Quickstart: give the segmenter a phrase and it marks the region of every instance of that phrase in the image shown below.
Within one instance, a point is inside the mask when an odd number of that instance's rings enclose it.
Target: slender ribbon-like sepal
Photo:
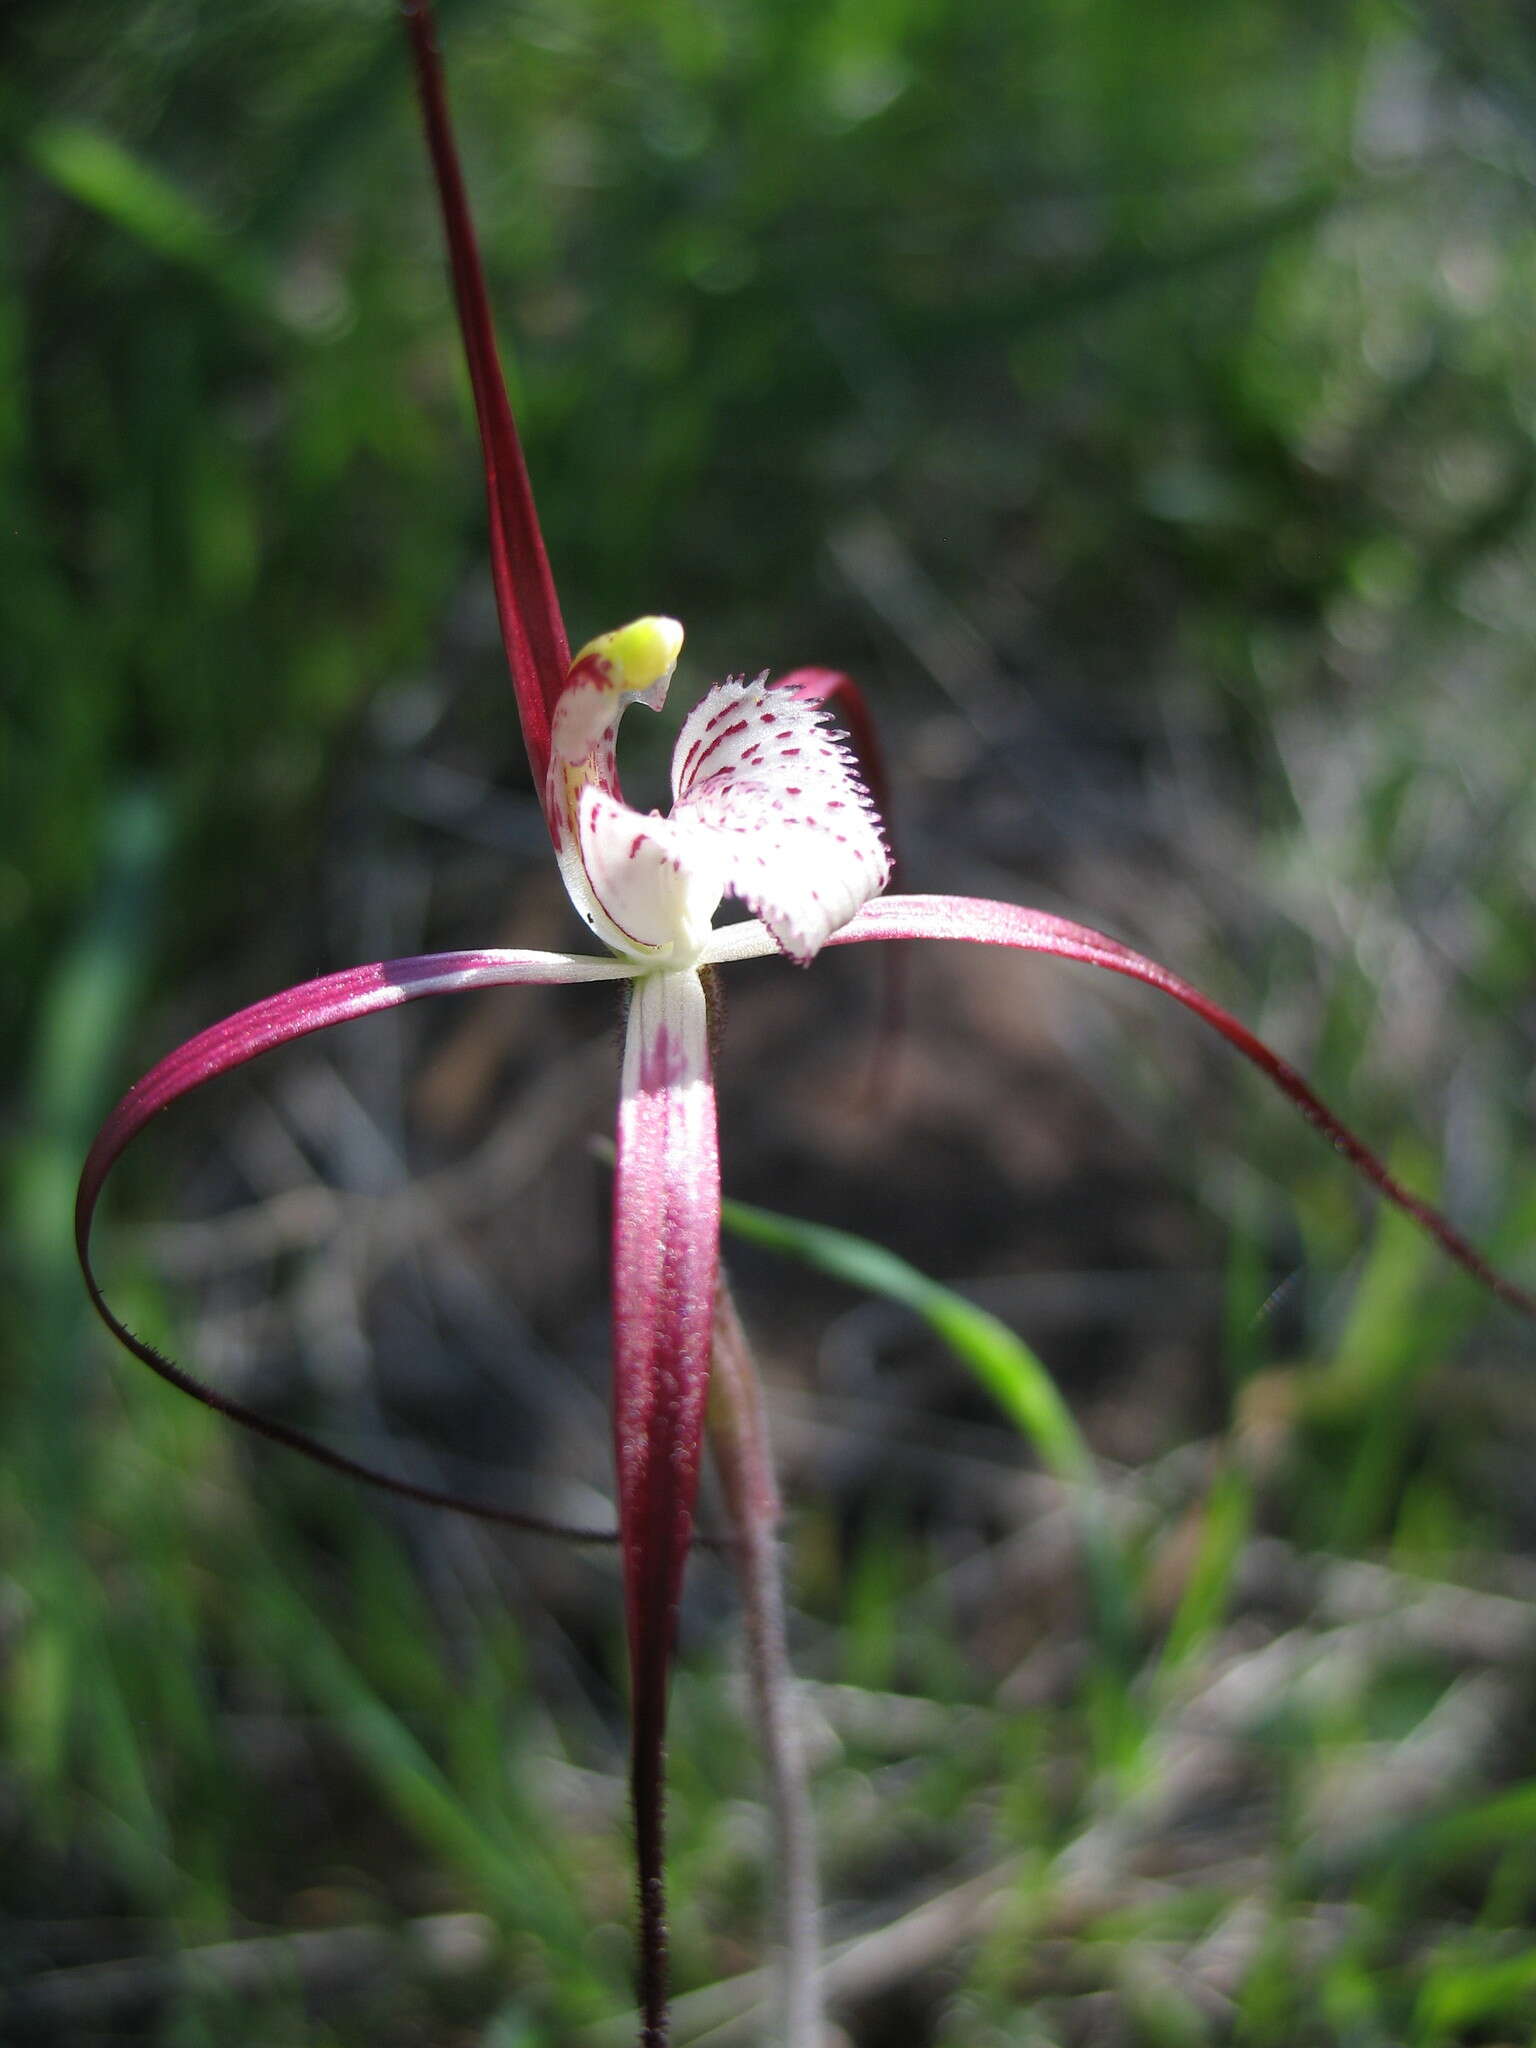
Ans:
[[[536,790],[543,804],[550,749],[550,720],[569,665],[568,642],[498,354],[488,296],[450,122],[430,0],[405,0],[405,13],[427,139],[448,244],[456,307],[469,371],[485,467],[494,583],[501,628]]]
[[[1499,1299],[1528,1317],[1536,1317],[1536,1293],[1505,1276],[1438,1210],[1401,1184],[1367,1145],[1319,1097],[1297,1070],[1215,1001],[1167,969],[1102,933],[1047,913],[990,900],[927,895],[884,897],[869,903],[827,941],[831,946],[879,940],[934,939],[993,944],[1075,960],[1138,980],[1169,995],[1216,1031],[1288,1098],[1364,1179],[1435,1241],[1450,1258]],[[734,941],[731,957],[746,957],[747,933],[739,928],[720,937]],[[708,959],[723,958],[723,948],[710,951]]]
[[[507,984],[558,984],[622,978],[628,970],[623,962],[549,953],[493,949],[414,957],[354,967],[281,992],[207,1028],[166,1057],[127,1092],[107,1117],[88,1155],[78,1189],[75,1216],[76,1247],[88,1291],[98,1314],[123,1346],[166,1381],[231,1420],[338,1473],[423,1504],[450,1508],[511,1526],[598,1542],[612,1540],[606,1530],[572,1530],[534,1515],[472,1501],[374,1469],[204,1384],[129,1329],[106,1300],[89,1255],[92,1225],[105,1180],[127,1146],[152,1118],[188,1093],[272,1049],[322,1029],[431,995]]]
[[[632,1782],[639,1874],[641,2003],[646,2048],[660,2048],[666,2037],[666,1934],[664,1877],[664,1751],[667,1686],[683,1573],[689,1549],[708,1388],[719,1241],[720,1191],[714,1090],[710,1069],[706,994],[696,972],[657,972],[636,982],[628,1021],[617,1132],[613,1251],[615,1436],[632,1696]]]

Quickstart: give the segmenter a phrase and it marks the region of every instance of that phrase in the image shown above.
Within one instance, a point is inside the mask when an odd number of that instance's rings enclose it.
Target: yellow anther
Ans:
[[[610,687],[628,696],[642,694],[669,680],[678,658],[684,637],[682,625],[668,617],[645,617],[595,637],[582,648],[571,665],[574,671],[589,663],[600,664],[607,670]]]

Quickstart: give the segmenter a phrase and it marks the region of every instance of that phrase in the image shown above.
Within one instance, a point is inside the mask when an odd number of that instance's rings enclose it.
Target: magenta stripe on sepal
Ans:
[[[664,1756],[667,1687],[682,1580],[690,1542],[709,1378],[713,1305],[718,1261],[720,1194],[714,1089],[710,1073],[706,997],[697,973],[654,973],[635,985],[626,1038],[616,1164],[613,1251],[615,1434],[632,1692],[632,1780],[639,1870],[641,1998],[647,2048],[666,2040],[666,1934],[663,1880]]]
[[[405,0],[405,11],[425,129],[448,244],[456,307],[468,366],[484,460],[490,520],[493,577],[500,621],[536,790],[543,805],[550,748],[549,722],[569,664],[569,647],[521,447],[500,364],[486,286],[452,132],[430,0]]]
[[[1368,1146],[1319,1097],[1297,1070],[1214,1000],[1166,968],[1099,932],[1051,914],[990,900],[927,895],[880,898],[868,904],[827,942],[834,945],[880,940],[931,939],[997,944],[1074,960],[1133,978],[1168,994],[1217,1032],[1282,1092],[1380,1195],[1412,1219],[1452,1260],[1498,1298],[1527,1316],[1536,1317],[1536,1294],[1500,1273],[1441,1212],[1402,1185]]]
[[[423,1504],[449,1508],[518,1528],[600,1542],[611,1540],[610,1532],[557,1525],[541,1516],[474,1501],[374,1469],[209,1387],[128,1328],[104,1296],[89,1254],[92,1226],[102,1187],[117,1158],[151,1119],[185,1094],[274,1048],[325,1028],[430,995],[495,985],[564,983],[623,977],[624,963],[541,953],[485,950],[413,957],[355,967],[288,989],[204,1030],[166,1057],[123,1096],[98,1132],[82,1173],[75,1209],[75,1244],[90,1299],[103,1321],[125,1348],[170,1384],[233,1421],[340,1474]]]
[[[93,1203],[105,1175],[129,1141],[148,1119],[200,1084],[248,1062],[268,1050],[331,1026],[430,995],[505,984],[558,984],[622,978],[634,970],[624,961],[516,950],[484,949],[411,957],[356,966],[301,984],[258,1002],[203,1030],[163,1059],[122,1096],[99,1130],[81,1175],[80,1206]]]

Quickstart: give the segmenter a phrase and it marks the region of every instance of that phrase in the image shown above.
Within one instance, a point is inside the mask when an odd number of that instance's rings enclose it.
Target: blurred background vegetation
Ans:
[[[1047,903],[1139,943],[1237,1007],[1474,1234],[1531,1275],[1536,484],[1536,39],[1517,5],[997,0],[442,0],[448,71],[528,453],[574,640],[647,609],[689,622],[684,681],[816,659],[857,673],[887,729],[906,882]],[[399,29],[387,0],[11,0],[0,19],[0,798],[6,1073],[0,1957],[6,2043],[620,2044],[630,1995],[622,1673],[613,1561],[389,1509],[238,1441],[112,1352],[85,1312],[67,1241],[73,1176],[119,1088],[197,1025],[311,972],[434,944],[567,942],[497,646],[469,413]],[[877,1117],[861,1091],[876,1000],[867,961],[736,976],[721,1075],[729,1191],[874,1238],[999,1313],[1051,1366],[1098,1462],[1086,1576],[1080,1501],[906,1305],[744,1245],[733,1257],[774,1387],[843,2027],[859,2048],[1515,2042],[1536,2030],[1532,1341],[1352,1189],[1337,1162],[1152,998],[969,954],[915,961],[902,1087]],[[601,1130],[614,1086],[611,1009],[590,990],[435,1006],[290,1053],[157,1128],[125,1166],[103,1257],[134,1325],[243,1395],[404,1472],[593,1519],[606,1497]],[[680,2037],[724,2040],[753,1997],[764,1841],[723,1575],[699,1561],[678,1684],[674,1811]],[[663,738],[625,729],[636,787],[662,775]]]

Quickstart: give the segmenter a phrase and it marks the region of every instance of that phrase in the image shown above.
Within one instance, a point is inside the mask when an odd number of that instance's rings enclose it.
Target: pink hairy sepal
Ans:
[[[1500,1273],[1441,1212],[1403,1186],[1369,1147],[1327,1106],[1293,1066],[1211,998],[1169,970],[1106,935],[1051,914],[990,900],[926,895],[885,897],[869,904],[828,940],[833,945],[889,940],[931,939],[1002,945],[1081,962],[1135,979],[1168,994],[1217,1032],[1274,1085],[1380,1195],[1413,1220],[1458,1265],[1497,1298],[1527,1317],[1536,1318],[1536,1294]]]
[[[613,1254],[615,1437],[632,1693],[632,1782],[639,1870],[641,1994],[647,2044],[665,2040],[666,1942],[664,1899],[664,1748],[668,1681],[682,1581],[690,1544],[709,1381],[720,1211],[719,1166],[705,994],[696,973],[650,975],[636,983],[627,1027],[615,1170]]]
[[[282,1045],[320,1030],[430,995],[488,986],[610,980],[625,975],[623,963],[526,952],[490,950],[408,958],[350,968],[279,993],[211,1026],[175,1050],[130,1088],[106,1119],[89,1152],[76,1196],[75,1243],[89,1297],[105,1325],[125,1348],[169,1384],[244,1427],[337,1473],[426,1505],[450,1508],[509,1526],[588,1541],[611,1541],[608,1531],[567,1528],[535,1515],[466,1499],[374,1469],[206,1385],[128,1328],[106,1299],[91,1261],[91,1229],[104,1183],[123,1151],[151,1120],[188,1093]]]

